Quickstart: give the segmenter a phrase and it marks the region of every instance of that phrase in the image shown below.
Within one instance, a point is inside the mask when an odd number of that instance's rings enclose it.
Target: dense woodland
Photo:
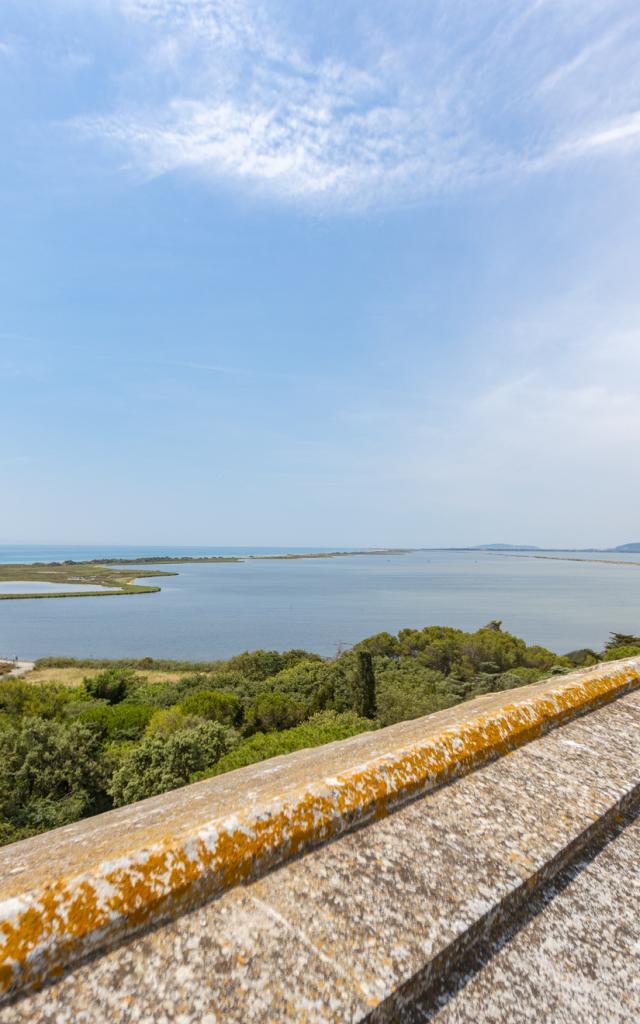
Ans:
[[[497,621],[473,633],[446,627],[403,630],[396,636],[380,632],[329,661],[303,650],[246,652],[223,662],[196,665],[148,660],[132,662],[83,662],[70,659],[42,659],[38,664],[39,672],[67,666],[87,668],[81,686],[0,677],[0,844],[14,841],[128,803],[274,756],[321,744],[431,713],[485,693],[510,689],[579,667],[640,653],[640,637],[614,634],[603,653],[583,649],[561,656],[504,632]],[[163,670],[172,672],[171,680],[154,678]]]

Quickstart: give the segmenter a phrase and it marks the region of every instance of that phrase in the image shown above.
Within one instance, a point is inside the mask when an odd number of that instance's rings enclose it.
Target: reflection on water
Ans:
[[[640,567],[614,564],[625,559],[640,562],[637,556],[590,556],[610,559],[611,564],[507,556],[476,552],[423,551],[402,555],[369,555],[325,560],[255,561],[233,564],[175,566],[180,575],[158,580],[161,593],[68,600],[0,601],[0,649],[7,647],[25,657],[59,654],[101,657],[152,656],[194,660],[224,658],[245,649],[302,647],[328,655],[378,631],[439,624],[475,629],[494,617],[530,643],[540,643],[560,652],[585,646],[602,647],[610,630],[640,633]]]

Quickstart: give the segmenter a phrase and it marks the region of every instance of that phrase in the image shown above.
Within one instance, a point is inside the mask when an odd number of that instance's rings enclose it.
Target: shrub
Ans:
[[[301,661],[322,661],[319,656],[299,649],[295,649],[282,653],[275,651],[258,650],[251,652],[245,652],[228,660],[226,664],[226,669],[239,674],[245,678],[252,681],[264,680],[273,676],[285,669],[290,668]]]
[[[510,669],[508,674],[518,679],[518,683],[512,685],[526,685],[534,683],[545,678],[548,674],[546,670],[524,666],[520,666],[515,668]]]
[[[246,682],[245,677],[240,673],[236,671],[230,671],[222,670],[211,673],[208,678],[206,689],[210,689],[213,687],[218,690],[233,691],[242,689]]]
[[[557,655],[541,646],[537,645],[533,645],[526,648],[522,664],[527,667],[539,669],[545,671],[550,669],[561,661]]]
[[[198,723],[197,719],[187,716],[181,711],[179,707],[175,706],[169,708],[156,710],[146,726],[145,733],[145,737],[159,736],[164,737],[169,736],[182,729],[192,727]]]
[[[285,666],[283,655],[276,651],[257,650],[252,652],[244,652],[228,660],[227,665],[228,670],[236,672],[250,680],[263,680],[281,671]]]
[[[178,703],[189,694],[212,690],[213,675],[199,672],[181,675],[177,680],[165,680],[158,682],[151,682],[144,678],[129,689],[126,699],[126,703],[136,703],[147,704],[157,707],[168,708]],[[215,676],[216,684],[219,676]]]
[[[446,679],[441,673],[418,665],[406,664],[388,664],[385,669],[376,660],[377,694],[377,716],[380,724],[384,726],[426,715],[447,707],[456,702],[456,698],[448,691]]]
[[[124,700],[130,690],[143,681],[132,669],[128,668],[112,667],[91,677],[85,677],[83,681],[85,689],[92,697],[105,700],[110,704],[116,704]]]
[[[401,655],[419,659],[425,666],[448,674],[451,670],[453,665],[461,656],[461,644],[465,637],[463,631],[447,627],[427,627],[423,630],[403,629],[398,633],[399,650]]]
[[[120,704],[113,706],[106,704],[92,706],[80,712],[78,719],[86,725],[94,727],[102,737],[113,741],[134,740],[139,738],[143,733],[147,724],[153,715],[155,709],[147,705]]]
[[[28,834],[66,824],[106,807],[106,775],[99,738],[93,730],[79,721],[68,724],[31,717],[22,720],[19,727],[0,734],[0,818]]]
[[[139,739],[143,734],[155,711],[153,707],[146,705],[127,705],[112,707],[108,729],[109,739],[113,741],[132,740]]]
[[[182,695],[179,683],[169,680],[160,682],[143,682],[132,687],[123,703],[140,703],[158,708],[167,708],[177,703]]]
[[[491,627],[486,627],[472,634],[461,643],[461,652],[474,668],[479,668],[483,662],[489,662],[497,667],[499,673],[508,669],[524,663],[527,648],[524,641],[510,634]]]
[[[305,659],[298,662],[294,665],[284,669],[268,680],[261,682],[247,682],[241,691],[246,703],[251,703],[260,693],[271,692],[287,695],[300,704],[306,706],[309,711],[318,711],[334,704],[337,688],[339,691],[344,672],[337,663]]]
[[[632,657],[640,656],[640,645],[631,645],[629,646],[611,647],[607,648],[601,659],[606,662]]]
[[[33,684],[17,678],[2,681],[0,685],[0,711],[14,721],[23,716],[30,716],[50,719],[61,718],[69,704],[83,697],[82,690],[70,688],[61,684]]]
[[[92,729],[97,736],[103,741],[108,735],[108,725],[110,706],[104,702],[96,702],[88,703],[78,711],[77,720],[87,727]]]
[[[599,662],[600,657],[597,653],[590,649],[579,649],[567,653],[564,658],[575,667],[584,667],[594,665]]]
[[[516,670],[511,670],[493,678],[492,691],[487,692],[499,692],[508,690],[526,685],[525,680],[523,680]]]
[[[186,784],[194,773],[203,771],[217,762],[221,756],[233,749],[237,743],[237,734],[232,730],[216,722],[203,721],[195,727],[180,730],[168,736],[157,735],[144,739],[123,761],[113,774],[109,788],[115,805],[123,805],[171,790]]]
[[[312,717],[302,724],[288,730],[266,734],[258,733],[242,741],[236,749],[222,757],[212,769],[196,776],[202,778],[216,775],[273,757],[347,738],[362,732],[371,730],[374,726],[371,720],[360,718],[353,713],[337,714],[332,711],[325,711]]]
[[[355,645],[354,651],[366,651],[375,656],[381,656],[394,658],[399,656],[400,652],[400,644],[398,639],[387,632],[381,632],[362,641]]]
[[[250,733],[258,731],[268,732],[274,730],[281,730],[290,728],[300,723],[306,715],[306,709],[304,705],[283,694],[277,693],[263,693],[256,697],[246,712],[246,733]]]
[[[194,693],[188,696],[180,703],[180,709],[185,716],[196,716],[211,721],[216,721],[229,725],[239,724],[242,717],[242,704],[236,696],[218,691],[211,690]]]

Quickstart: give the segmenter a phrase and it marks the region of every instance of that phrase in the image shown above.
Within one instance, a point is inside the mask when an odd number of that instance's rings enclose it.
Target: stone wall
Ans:
[[[397,810],[411,801],[423,811],[462,801],[463,790],[455,786],[425,795],[517,749],[534,749],[540,738],[557,728],[563,736],[570,722],[631,694],[640,686],[640,659],[628,659],[474,701],[434,715],[250,767],[0,849],[0,984],[13,1009],[16,995],[42,985],[90,955],[127,943],[136,948],[136,935],[173,920],[181,928],[182,915],[305,854],[302,863],[315,864],[309,851],[320,846],[319,857],[329,841],[368,824],[359,834],[366,843],[375,826],[389,815],[392,828],[403,820]],[[529,875],[524,887],[541,882],[543,868],[552,874],[586,833],[583,827],[576,835],[563,833],[562,843]],[[635,789],[627,781],[617,797],[589,812],[599,828],[609,823]],[[465,803],[457,811],[473,817]],[[476,778],[487,779],[486,768]],[[579,778],[580,758],[574,768]]]

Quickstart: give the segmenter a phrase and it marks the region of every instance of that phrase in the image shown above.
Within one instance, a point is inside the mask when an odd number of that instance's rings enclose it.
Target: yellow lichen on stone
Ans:
[[[560,681],[551,680],[546,691],[481,714],[411,745],[396,749],[327,779],[310,779],[307,785],[285,795],[274,793],[249,809],[199,825],[187,839],[173,840],[169,821],[164,842],[146,846],[139,838],[129,855],[98,865],[77,878],[53,879],[44,889],[27,892],[0,905],[0,991],[5,992],[39,984],[70,963],[99,946],[113,942],[151,922],[171,917],[359,823],[382,817],[399,804],[535,738],[577,714],[584,713],[640,684],[640,661],[623,668],[608,668]]]

